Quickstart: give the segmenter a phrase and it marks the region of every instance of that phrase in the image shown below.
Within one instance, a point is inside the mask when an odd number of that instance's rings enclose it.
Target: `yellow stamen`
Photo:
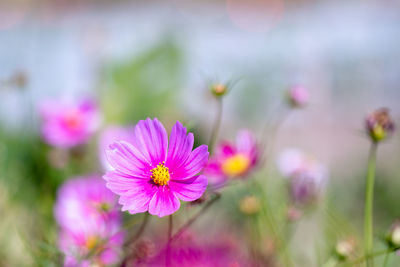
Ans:
[[[98,242],[98,240],[96,236],[90,236],[86,239],[85,246],[88,250],[91,250],[96,247],[96,246]]]
[[[168,168],[164,166],[164,162],[159,164],[158,163],[157,167],[152,169],[151,171],[152,173],[151,178],[155,184],[160,185],[167,185],[170,179],[170,175],[169,170]]]
[[[231,176],[239,176],[245,173],[250,165],[250,158],[242,154],[238,154],[233,156],[232,156],[225,160],[225,161],[222,165],[222,169],[225,174]]]

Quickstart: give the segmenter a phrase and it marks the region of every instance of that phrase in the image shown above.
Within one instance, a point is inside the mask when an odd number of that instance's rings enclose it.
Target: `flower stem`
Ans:
[[[386,267],[389,261],[390,255],[390,251],[388,251],[385,256],[384,260],[383,267]]]
[[[338,265],[338,261],[333,257],[329,258],[328,261],[321,267],[334,267]]]
[[[373,266],[373,259],[369,257],[373,250],[373,209],[374,187],[375,171],[376,163],[376,159],[377,143],[373,142],[371,146],[368,162],[368,168],[366,182],[365,207],[364,232],[365,249],[365,253],[367,261],[367,266],[369,267]]]
[[[169,217],[168,228],[168,232],[166,254],[166,264],[165,264],[167,267],[170,266],[171,260],[171,243],[172,237],[173,221],[173,217],[172,213]]]
[[[373,259],[373,258],[386,254],[392,253],[393,251],[392,249],[386,250],[388,249],[384,250],[383,250],[371,253],[369,256],[366,255],[362,257],[351,262],[350,261],[350,266],[354,266],[361,263],[365,261],[369,258]]]
[[[149,213],[145,213],[144,216],[143,220],[139,228],[135,234],[124,243],[124,247],[128,248],[128,247],[136,242],[141,236],[144,232],[149,221],[150,215],[149,217]],[[127,266],[127,264],[131,256],[130,254],[127,254],[123,259],[121,262],[120,266],[122,267]]]
[[[171,242],[175,240],[180,237],[180,235],[198,219],[201,215],[205,213],[205,211],[211,207],[219,198],[220,200],[221,194],[219,193],[215,193],[212,199],[210,199],[208,203],[207,203],[191,218],[171,237]]]
[[[209,142],[209,150],[211,154],[218,136],[219,129],[221,124],[223,109],[223,105],[222,98],[220,97],[218,98],[217,99],[217,108],[216,115],[212,130]]]
[[[125,242],[125,246],[128,246],[132,244],[139,239],[144,232],[149,221],[150,215],[149,217],[149,213],[145,213],[144,216],[143,220],[139,228],[135,234],[129,239]]]

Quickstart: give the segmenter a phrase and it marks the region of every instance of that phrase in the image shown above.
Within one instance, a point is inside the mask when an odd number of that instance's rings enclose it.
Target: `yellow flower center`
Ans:
[[[246,172],[248,168],[250,165],[250,158],[242,154],[238,154],[233,156],[232,156],[225,160],[222,165],[222,169],[225,174],[231,176],[239,176]]]
[[[151,171],[152,173],[151,178],[155,184],[160,185],[167,185],[170,179],[170,175],[169,170],[166,166],[165,168],[164,162],[159,164],[158,163],[157,167],[152,169]]]
[[[98,240],[96,236],[90,236],[86,239],[85,246],[88,250],[91,250],[95,248],[98,242]]]

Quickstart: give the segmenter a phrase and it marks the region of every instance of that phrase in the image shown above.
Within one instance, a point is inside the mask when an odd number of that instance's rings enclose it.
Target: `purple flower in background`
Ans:
[[[278,167],[281,173],[284,177],[289,179],[290,185],[290,194],[293,201],[297,204],[307,204],[315,200],[326,185],[328,177],[328,172],[325,166],[321,164],[314,159],[304,154],[296,149],[287,149],[279,155],[278,163]]]
[[[210,160],[205,172],[211,183],[216,186],[223,184],[230,178],[246,177],[246,176],[258,162],[259,156],[256,140],[252,133],[248,130],[242,130],[238,132],[235,144],[225,141],[218,145],[215,154]]]
[[[99,143],[98,151],[100,160],[102,165],[105,170],[111,170],[113,169],[111,165],[109,163],[107,159],[106,151],[109,147],[114,141],[124,141],[130,143],[134,142],[134,135],[133,133],[134,129],[129,127],[113,126],[109,126],[101,132]]]
[[[201,145],[192,151],[194,139],[193,134],[188,132],[179,121],[172,128],[168,146],[168,136],[164,126],[156,119],[149,119],[139,121],[135,127],[131,142],[117,140],[109,146],[107,152],[108,160],[113,169],[109,171],[103,176],[109,189],[120,196],[119,202],[122,206],[122,211],[128,211],[133,214],[147,211],[151,214],[161,217],[172,214],[180,208],[180,200],[187,201],[193,201],[201,197],[207,186],[207,178],[203,175],[199,175],[207,163],[209,153],[206,145]]]
[[[83,100],[77,103],[73,103],[58,101],[49,101],[43,102],[40,106],[40,114],[42,118],[42,134],[44,141],[50,145],[63,148],[67,148],[86,143],[99,126],[101,119],[97,106],[93,101],[87,100]]]
[[[120,228],[121,224],[121,216],[115,195],[106,188],[103,180],[97,176],[89,176],[69,180],[59,188],[56,204],[54,210],[56,220],[60,227],[59,244],[59,248],[65,255],[64,266],[93,266],[90,264],[109,265],[115,263],[119,260],[119,250],[122,245],[124,235]]]
[[[297,86],[292,86],[288,91],[287,96],[289,103],[292,107],[302,107],[306,105],[308,103],[309,99],[309,93],[308,89],[302,86],[296,85]]]

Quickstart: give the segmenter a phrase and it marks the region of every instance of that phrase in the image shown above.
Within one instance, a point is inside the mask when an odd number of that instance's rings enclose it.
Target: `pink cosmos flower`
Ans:
[[[134,141],[134,135],[133,133],[134,129],[129,127],[113,126],[109,126],[101,132],[99,142],[98,152],[99,158],[104,169],[107,170],[112,170],[113,168],[109,163],[107,158],[106,151],[113,142],[117,140],[120,141],[125,141],[129,143],[135,142]]]
[[[97,176],[88,176],[69,180],[59,189],[56,204],[54,210],[56,220],[60,227],[59,248],[65,255],[64,265],[69,267],[76,266],[93,266],[90,264],[109,265],[115,263],[119,260],[119,249],[122,245],[124,235],[120,228],[121,226],[121,216],[115,195],[107,189],[103,180]]]
[[[315,200],[323,189],[325,188],[328,178],[328,171],[326,167],[316,160],[296,149],[285,149],[280,155],[278,159],[278,167],[281,173],[284,177],[289,179],[290,185],[290,193],[293,201],[298,204],[307,204]]]
[[[94,102],[89,100],[83,100],[77,103],[70,103],[59,101],[49,101],[43,102],[40,106],[40,114],[42,118],[42,134],[44,141],[50,145],[63,148],[67,148],[79,145],[85,143],[99,127],[101,119],[98,109]]]
[[[180,200],[187,201],[193,201],[201,197],[207,186],[207,178],[203,175],[199,175],[207,163],[209,153],[206,145],[201,145],[192,151],[194,138],[192,133],[188,133],[179,121],[173,126],[168,145],[168,136],[164,127],[156,118],[152,120],[149,118],[138,122],[135,128],[131,142],[117,140],[109,146],[107,152],[109,164],[115,169],[109,171],[103,176],[109,189],[120,196],[119,202],[122,206],[122,211],[128,211],[133,214],[147,211],[151,214],[161,217],[172,214],[180,208]]]
[[[309,99],[309,94],[308,89],[302,86],[297,85],[291,87],[288,92],[288,98],[289,104],[293,107],[300,107],[304,106],[308,103]]]
[[[235,145],[227,141],[225,141],[217,146],[215,154],[210,160],[205,171],[205,173],[215,187],[222,185],[230,178],[246,177],[248,174],[258,162],[259,157],[259,153],[255,137],[249,130],[242,130],[238,132]]]

